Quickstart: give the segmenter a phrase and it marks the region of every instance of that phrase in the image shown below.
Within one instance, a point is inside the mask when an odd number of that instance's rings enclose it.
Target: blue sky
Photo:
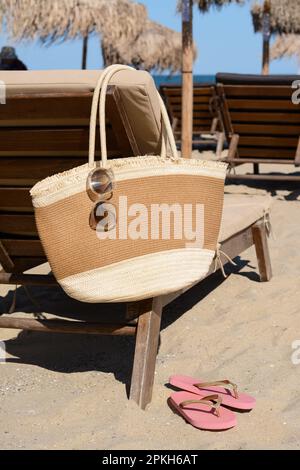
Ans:
[[[194,36],[198,49],[198,58],[195,64],[195,73],[202,74],[213,74],[220,72],[260,73],[261,63],[261,35],[253,32],[252,22],[248,6],[241,7],[237,5],[225,6],[221,11],[212,10],[207,14],[201,14],[194,6]],[[82,44],[80,40],[76,40],[59,45],[48,47],[43,46],[38,43],[15,44],[18,54],[30,69],[76,69],[81,67],[81,54]],[[138,0],[147,6],[151,18],[180,32],[181,26],[180,15],[176,14],[176,0]],[[98,37],[91,37],[89,44],[88,68],[96,69],[102,67],[102,59],[99,41]],[[296,59],[284,59],[271,63],[271,73],[296,73],[299,68]],[[8,42],[3,33],[0,37],[0,48]]]

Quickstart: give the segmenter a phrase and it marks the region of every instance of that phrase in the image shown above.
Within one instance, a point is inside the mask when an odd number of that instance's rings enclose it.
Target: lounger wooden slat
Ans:
[[[83,158],[62,157],[30,157],[20,156],[16,158],[12,157],[0,157],[0,184],[7,186],[25,186],[30,187],[40,180],[46,177],[72,168],[83,164],[84,162]]]
[[[298,143],[298,138],[293,137],[271,136],[267,136],[255,135],[254,139],[253,136],[248,136],[240,135],[239,146],[268,147],[275,147],[275,149],[283,148],[287,148],[291,147],[294,151],[295,155],[295,149]],[[276,152],[277,155],[277,149]]]
[[[234,133],[240,137],[236,154],[227,159],[232,167],[244,162],[243,158],[248,162],[252,160],[255,176],[259,171],[259,166],[262,162],[269,163],[278,162],[292,164],[298,167],[297,154],[300,140],[300,107],[292,102],[292,82],[300,77],[269,76],[265,77],[228,74],[217,74],[217,91],[219,99],[220,112],[223,120],[225,131],[228,141]],[[281,175],[272,175],[267,179],[281,180]],[[236,179],[239,175],[231,174],[227,177]],[[300,180],[300,176],[293,174],[293,180]],[[288,180],[289,175],[283,177]]]
[[[255,157],[255,163],[257,159],[265,157],[266,163],[268,159],[273,159],[272,160],[276,159],[280,160],[284,158],[288,159],[288,163],[294,162],[294,158],[295,154],[294,149],[282,148],[276,150],[276,154],[274,151],[274,148],[268,148],[264,147],[260,148],[250,147],[246,148],[240,147],[238,153],[239,151],[239,157],[252,157],[252,161]]]
[[[272,86],[272,88],[266,89],[262,86],[256,85],[252,85],[247,87],[244,85],[226,85],[226,94],[228,98],[233,97],[260,97],[264,99],[268,97],[272,99],[277,98],[291,98],[291,90],[282,86]]]
[[[284,123],[285,125],[290,124],[295,124],[299,123],[299,117],[297,113],[285,114],[281,112],[274,112],[270,113],[260,112],[261,113],[246,111],[248,112],[242,112],[231,110],[230,114],[233,122],[237,122],[240,123],[244,122],[251,123],[267,124],[272,123],[278,123],[276,124]]]
[[[19,94],[9,95],[6,100],[5,109],[5,113],[0,109],[0,127],[8,127],[12,126],[16,127],[29,126],[52,126],[54,127],[67,125],[70,126],[83,126],[88,127],[89,123],[93,93],[92,92],[72,93],[60,93],[54,92],[53,94],[37,93]],[[117,120],[121,120],[121,116],[114,116],[115,111],[116,91],[116,87],[110,86],[107,93],[107,113],[108,121],[113,117],[114,126]],[[23,112],[19,120],[16,117],[21,104]]]
[[[24,257],[25,255],[29,257],[33,257],[46,258],[42,245],[39,239],[2,239],[1,241],[4,247],[11,257]]]
[[[200,111],[198,112],[194,110],[193,118],[194,120],[194,124],[197,126],[204,125],[208,126],[211,125],[211,119],[207,114],[203,113]],[[179,115],[177,119],[179,124],[181,121],[181,115]]]
[[[88,128],[66,128],[62,127],[57,129],[49,128],[24,128],[20,129],[8,128],[0,128],[0,156],[38,156],[36,157],[67,156],[74,157],[79,156],[84,157],[87,153],[89,138],[89,132]],[[112,130],[113,129],[107,128],[107,139],[108,145],[112,148],[117,139]],[[96,141],[99,142],[99,134]],[[116,147],[115,151],[119,154],[121,153],[117,151]]]
[[[71,126],[80,125],[88,126],[89,121],[92,97],[92,93],[86,93],[79,97],[78,94],[56,94],[52,96],[37,94],[26,96],[15,96],[7,99],[5,107],[5,113],[0,109],[1,116],[0,127],[6,127],[13,126],[17,127],[38,125],[39,126],[55,126],[67,124]],[[20,109],[20,103],[22,106],[22,115],[19,119],[15,119]],[[44,112],[47,108],[47,114]]]
[[[211,89],[210,91],[211,84],[207,85],[203,84],[203,85],[194,87],[194,95],[195,97],[200,96],[206,96],[210,97],[211,95]],[[178,91],[181,91],[181,87],[176,85],[161,85],[164,89],[164,91],[165,95],[178,97]]]
[[[5,234],[10,234],[17,235],[19,234],[27,236],[37,236],[37,232],[34,215],[33,213],[29,214],[24,214],[10,213],[0,212],[0,233]]]
[[[194,100],[193,98],[194,104],[202,104],[208,106],[210,102],[210,98],[211,98],[209,95],[205,96],[201,96],[194,95]],[[181,101],[182,101],[180,96],[172,95],[168,95],[169,99],[171,100],[173,105],[180,107],[181,107]],[[203,109],[205,109],[204,107],[203,105]]]
[[[211,122],[209,119],[207,119],[204,117],[199,116],[194,119],[194,125],[200,128],[201,126],[202,130],[204,128],[210,128]],[[182,117],[178,118],[177,123],[176,132],[181,132],[180,128],[181,126],[181,118]]]
[[[199,115],[202,111],[202,115],[205,116],[209,116],[209,114],[207,114],[208,110],[208,106],[205,104],[199,103],[195,103],[195,104],[193,107],[193,112],[199,112]],[[181,116],[181,104],[175,104],[172,108],[174,113],[179,116]],[[211,121],[213,118],[214,117],[211,117]]]
[[[255,123],[243,124],[236,122],[235,127],[235,131],[240,135],[244,134],[245,135],[249,134],[254,135],[261,135],[259,134],[272,136],[274,135],[279,137],[280,136],[284,137],[287,136],[294,136],[299,137],[299,126],[295,125],[286,125],[286,123],[281,125],[277,124],[259,124]]]
[[[264,99],[260,100],[256,99],[255,100],[245,99],[228,99],[228,104],[230,109],[235,110],[233,109],[240,110],[258,110],[258,111],[262,110],[266,111],[271,110],[284,111],[282,110],[290,111],[293,113],[297,113],[297,109],[295,109],[295,105],[290,101],[284,100],[277,100],[275,101],[271,99],[269,100]]]
[[[0,210],[3,211],[24,211],[22,210],[28,211],[28,210],[32,212],[31,200],[28,188],[5,188],[1,187],[0,190]]]
[[[5,317],[0,319],[1,327],[4,328],[20,329],[25,330],[45,332],[49,333],[54,331],[55,333],[90,334],[94,335],[96,334],[118,336],[128,336],[136,334],[136,328],[132,325],[115,324],[91,323],[86,323],[77,321],[59,320],[47,320],[21,319]]]
[[[193,90],[193,144],[196,145],[208,143],[207,138],[201,137],[201,134],[211,133],[215,135],[210,138],[211,143],[214,142],[218,143],[222,137],[221,133],[222,129],[213,105],[216,94],[214,84],[195,84]],[[182,91],[181,86],[173,85],[161,85],[160,92],[166,104],[176,137],[177,142],[181,143],[181,115]]]

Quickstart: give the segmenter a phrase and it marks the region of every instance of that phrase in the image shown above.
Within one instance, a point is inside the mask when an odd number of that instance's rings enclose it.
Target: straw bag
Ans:
[[[112,75],[130,67],[116,65],[107,68],[99,80],[94,92],[90,125],[89,163],[50,177],[36,184],[31,191],[37,226],[41,241],[55,277],[67,294],[76,299],[87,302],[113,302],[139,300],[169,293],[189,286],[207,275],[215,254],[221,221],[226,165],[222,163],[179,158],[167,113],[160,97],[163,130],[161,155],[134,157],[107,161],[105,118],[105,101],[107,88]],[[94,162],[96,125],[98,105],[101,143],[101,163]],[[169,145],[172,155],[167,155]]]

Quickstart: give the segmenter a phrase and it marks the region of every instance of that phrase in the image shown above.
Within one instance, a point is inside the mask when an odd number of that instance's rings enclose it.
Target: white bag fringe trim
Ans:
[[[193,174],[225,179],[227,164],[220,162],[180,158],[175,162],[168,158],[163,158],[159,156],[141,156],[123,159],[116,159],[110,160],[110,167],[114,172],[116,181],[127,179],[150,177],[160,174],[182,174]],[[87,163],[80,166],[49,177],[37,183],[30,191],[34,207],[42,207],[86,190],[86,179],[91,169]]]

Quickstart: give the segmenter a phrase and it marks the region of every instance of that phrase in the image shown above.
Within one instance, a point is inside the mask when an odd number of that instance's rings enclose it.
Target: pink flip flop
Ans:
[[[195,379],[188,376],[172,375],[169,380],[170,384],[178,388],[192,393],[197,395],[201,398],[209,394],[218,394],[222,399],[222,405],[224,405],[237,410],[249,411],[253,409],[256,403],[256,399],[247,394],[238,392],[237,386],[228,380],[224,380],[212,382],[205,382],[200,379]]]
[[[200,429],[214,431],[219,431],[228,429],[234,427],[237,423],[235,414],[226,408],[220,407],[222,400],[217,394],[200,397],[198,398],[195,394],[183,391],[172,393],[169,399],[170,406],[175,408],[178,413],[183,416],[184,419],[195,427]]]

